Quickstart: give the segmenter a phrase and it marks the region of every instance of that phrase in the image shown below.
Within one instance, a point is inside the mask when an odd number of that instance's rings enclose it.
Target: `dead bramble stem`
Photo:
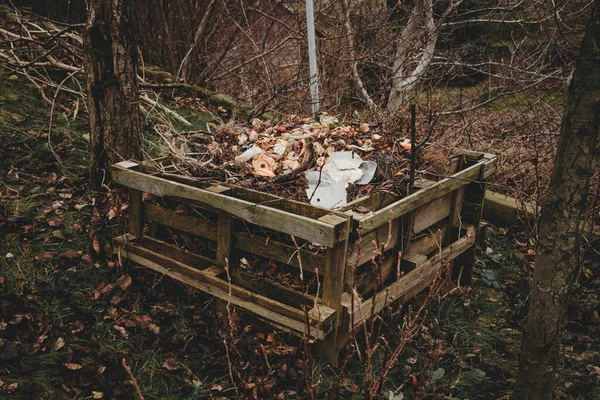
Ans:
[[[139,386],[136,379],[135,378],[130,367],[129,367],[127,363],[126,358],[122,358],[122,365],[125,371],[129,377],[131,382],[134,387],[139,398],[139,400],[144,400],[144,396],[142,394]]]

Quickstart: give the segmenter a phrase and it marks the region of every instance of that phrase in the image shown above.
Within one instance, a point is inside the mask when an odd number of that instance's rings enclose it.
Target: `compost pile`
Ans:
[[[181,175],[200,181],[228,183],[246,187],[327,208],[338,208],[353,200],[377,191],[386,191],[397,196],[405,196],[410,167],[411,141],[399,133],[386,132],[380,127],[359,123],[342,124],[335,118],[325,114],[318,119],[291,117],[279,123],[255,119],[250,123],[230,123],[214,127],[213,131],[176,132],[157,125],[157,130],[161,138],[163,151],[170,156],[170,163],[157,163],[156,168],[166,176]],[[427,151],[421,149],[416,171],[431,170],[439,172],[445,168],[445,154],[428,144]]]

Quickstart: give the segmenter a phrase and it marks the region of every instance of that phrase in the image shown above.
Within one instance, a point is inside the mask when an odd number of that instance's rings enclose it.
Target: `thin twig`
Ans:
[[[130,367],[129,367],[127,363],[126,358],[122,358],[122,365],[130,379],[130,381],[134,387],[139,398],[139,400],[144,400],[144,396],[142,394],[139,386],[136,379],[135,378]]]

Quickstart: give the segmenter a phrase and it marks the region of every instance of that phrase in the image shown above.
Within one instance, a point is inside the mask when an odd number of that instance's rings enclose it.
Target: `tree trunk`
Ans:
[[[391,92],[388,100],[387,109],[389,113],[397,112],[404,100],[404,94],[415,87],[419,80],[426,71],[433,59],[439,33],[436,28],[433,17],[433,5],[432,0],[417,0],[409,20],[402,32],[401,37],[397,46],[394,61],[392,74],[392,83]],[[410,61],[414,56],[415,48],[421,48],[419,60],[413,70],[408,73],[407,68],[409,67]],[[423,44],[420,43],[419,37],[422,37]]]
[[[557,373],[556,368],[560,342],[560,335],[564,321],[568,299],[581,264],[579,233],[588,196],[590,179],[600,162],[600,0],[595,0],[591,21],[588,25],[581,46],[580,53],[569,89],[567,106],[563,120],[554,168],[542,211],[528,315],[523,338],[520,369],[513,395],[513,399],[551,399]]]
[[[87,79],[87,101],[90,124],[90,172],[92,189],[98,190],[110,179],[109,164],[130,158],[142,159],[142,139],[140,123],[136,63],[137,56],[133,28],[133,2],[124,0],[90,0],[88,18],[85,35],[84,65]]]
[[[177,70],[175,54],[174,49],[174,44],[171,37],[171,29],[169,25],[166,13],[167,13],[163,0],[156,0],[152,5],[153,11],[155,12],[156,18],[160,25],[163,32],[162,43],[162,47],[166,54],[168,69],[169,67],[169,72],[173,75],[177,75]]]
[[[357,93],[359,97],[368,107],[372,115],[376,120],[380,120],[381,115],[378,107],[372,99],[367,90],[360,76],[358,68],[358,62],[355,50],[355,41],[352,28],[351,21],[350,0],[342,0],[341,4],[344,15],[344,25],[346,32],[349,56],[351,60],[352,78]]]

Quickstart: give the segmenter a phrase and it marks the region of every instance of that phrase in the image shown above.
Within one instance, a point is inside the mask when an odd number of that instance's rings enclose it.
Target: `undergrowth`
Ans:
[[[0,87],[0,352],[0,397],[12,393],[23,398],[57,399],[132,398],[136,395],[134,380],[145,399],[218,398],[309,398],[364,398],[366,374],[377,377],[385,363],[386,349],[395,349],[405,337],[406,318],[412,316],[426,298],[428,303],[377,397],[386,399],[455,398],[508,398],[517,372],[521,324],[526,313],[534,243],[519,231],[491,230],[479,249],[473,286],[421,295],[409,303],[388,312],[379,323],[385,335],[367,367],[363,336],[359,336],[342,371],[302,351],[315,345],[271,328],[234,310],[228,315],[208,297],[191,288],[112,257],[111,233],[98,229],[102,225],[120,229],[125,196],[117,191],[107,194],[89,193],[86,182],[87,128],[83,112],[75,112],[76,103],[63,98],[48,139],[48,107],[40,102],[37,91],[17,78]],[[598,342],[600,269],[596,258],[589,257],[570,311],[557,384],[561,399],[598,397],[600,350]],[[209,119],[206,115],[198,118],[197,130]],[[130,377],[123,366],[123,358],[131,369]],[[190,117],[200,109],[183,113]]]

